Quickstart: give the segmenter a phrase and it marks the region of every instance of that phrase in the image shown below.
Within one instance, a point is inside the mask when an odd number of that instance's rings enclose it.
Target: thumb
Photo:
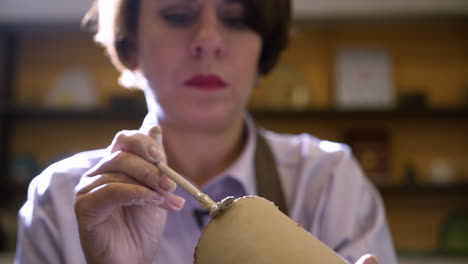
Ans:
[[[162,144],[162,130],[160,126],[159,125],[155,125],[151,127],[150,128],[148,131],[148,135],[152,138],[156,140],[157,142]]]
[[[375,256],[370,254],[367,254],[363,256],[354,264],[380,264],[380,263],[379,259]]]
[[[161,153],[162,155],[162,157],[161,162],[162,160],[165,164],[167,162],[165,153],[164,152],[164,148],[162,140],[162,130],[160,126],[158,125],[152,125],[147,132],[147,135],[153,139],[159,144],[160,148],[163,152]]]

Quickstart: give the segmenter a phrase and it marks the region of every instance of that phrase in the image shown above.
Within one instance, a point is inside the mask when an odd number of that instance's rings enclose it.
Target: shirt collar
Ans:
[[[254,123],[251,117],[247,114],[245,118],[246,131],[247,135],[246,136],[247,138],[245,146],[237,160],[223,173],[221,177],[225,176],[237,180],[243,186],[247,195],[256,195],[256,185],[254,169],[255,169],[254,162],[255,149],[256,141],[256,132]]]
[[[149,131],[149,130],[152,126],[157,125],[159,124],[157,118],[157,113],[153,112],[148,112],[144,119],[144,120],[140,128],[141,131]]]
[[[244,189],[247,195],[256,195],[256,183],[254,169],[254,160],[256,141],[256,130],[254,122],[250,115],[247,113],[245,117],[246,139],[247,137],[246,143],[240,155],[235,162],[222,173],[206,184],[205,188],[208,188],[218,182],[225,177],[229,177],[239,182]],[[153,112],[149,112],[146,116],[140,129],[146,131],[152,126],[158,124],[157,118],[157,114]]]

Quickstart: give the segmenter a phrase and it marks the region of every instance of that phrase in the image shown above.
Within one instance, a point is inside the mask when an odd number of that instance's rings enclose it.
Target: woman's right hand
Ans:
[[[160,161],[165,163],[165,157],[162,146],[161,131],[158,126],[154,126],[146,133],[139,131],[124,131],[117,134],[108,150],[109,154],[83,176],[75,191],[75,211],[77,219],[82,249],[88,263],[151,263],[156,254],[165,224],[167,210],[178,211],[183,207],[184,199],[172,193],[176,189],[176,184],[160,172],[154,164]]]
[[[354,264],[380,264],[380,263],[379,259],[375,256],[370,254],[367,254],[363,256]]]

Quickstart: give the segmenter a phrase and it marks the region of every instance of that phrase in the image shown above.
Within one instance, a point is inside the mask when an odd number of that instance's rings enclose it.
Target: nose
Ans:
[[[215,9],[210,7],[205,6],[201,11],[196,28],[194,35],[193,40],[190,47],[190,51],[193,56],[197,58],[201,58],[205,57],[212,58],[219,58],[224,51],[223,45],[222,30],[222,26],[219,21]]]

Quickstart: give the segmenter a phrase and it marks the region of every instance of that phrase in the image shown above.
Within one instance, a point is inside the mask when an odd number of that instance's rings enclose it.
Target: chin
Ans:
[[[207,113],[191,113],[188,118],[187,122],[196,127],[200,129],[215,130],[224,129],[228,129],[235,121],[234,115],[221,112],[213,112]]]
[[[163,109],[164,116],[162,118],[176,126],[189,129],[212,131],[223,129],[228,129],[245,116],[245,109],[239,106],[242,104],[235,104],[231,102],[226,102],[214,103],[208,102],[192,104],[189,100],[183,103],[181,102],[177,104],[167,105]]]
[[[242,118],[243,115],[236,114],[235,112],[225,110],[221,112],[218,108],[218,110],[206,111],[192,111],[185,114],[179,120],[181,125],[187,128],[196,130],[201,131],[214,132],[229,129],[234,125],[235,125],[239,118]]]

